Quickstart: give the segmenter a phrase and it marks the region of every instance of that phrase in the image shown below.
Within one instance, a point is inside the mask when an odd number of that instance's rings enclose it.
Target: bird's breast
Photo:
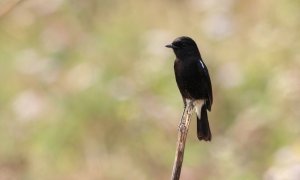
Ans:
[[[187,62],[181,61],[175,61],[174,67],[177,84],[183,95],[184,96],[188,98],[199,99],[205,98],[206,97],[206,93],[203,80],[203,76],[199,70],[197,64],[197,62],[191,61],[185,61]]]

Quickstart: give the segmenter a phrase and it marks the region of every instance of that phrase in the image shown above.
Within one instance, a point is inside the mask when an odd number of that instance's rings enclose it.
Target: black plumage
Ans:
[[[177,38],[170,44],[165,47],[172,48],[176,56],[174,67],[175,74],[176,80],[178,87],[183,99],[184,107],[186,107],[187,103],[191,103],[195,106],[197,118],[197,135],[199,140],[211,141],[211,133],[208,120],[207,111],[208,109],[210,112],[213,101],[213,98],[211,82],[208,70],[202,59],[199,51],[197,45],[194,40],[189,37],[183,36]]]

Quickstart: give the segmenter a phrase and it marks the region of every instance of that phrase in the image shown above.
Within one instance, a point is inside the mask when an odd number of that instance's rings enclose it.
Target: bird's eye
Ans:
[[[178,42],[174,43],[175,46],[179,48],[183,48],[185,46],[184,43],[181,42]]]

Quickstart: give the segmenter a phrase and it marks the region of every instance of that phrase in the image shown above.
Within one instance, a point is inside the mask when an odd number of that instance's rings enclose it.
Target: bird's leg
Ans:
[[[187,114],[191,113],[191,110],[193,110],[193,101],[188,99],[185,99],[184,102],[184,110],[181,118],[180,123],[178,127],[180,130],[184,130],[182,129],[186,126],[185,125],[184,119]]]
[[[181,128],[183,127],[185,123],[183,122],[184,120],[184,116],[185,118],[187,108],[186,107],[186,103],[184,103],[184,110],[182,114],[182,116],[180,122],[178,126],[179,129],[183,129]]]

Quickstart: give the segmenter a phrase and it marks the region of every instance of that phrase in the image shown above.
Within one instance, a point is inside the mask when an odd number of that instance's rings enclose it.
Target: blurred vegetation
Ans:
[[[170,179],[177,136],[177,127],[182,111],[182,101],[176,86],[173,71],[173,52],[163,47],[178,36],[185,35],[191,36],[197,41],[204,59],[209,69],[213,84],[214,102],[209,118],[214,139],[209,143],[199,142],[196,137],[194,120],[188,137],[182,174],[182,179],[195,180],[201,179],[246,180],[296,180],[300,179],[300,56],[300,25],[299,0],[249,1],[221,0],[203,1],[190,0],[180,1],[88,0],[53,0],[49,1],[37,0],[25,0],[12,8],[10,12],[0,18],[0,79],[2,83],[0,90],[0,180],[7,180],[85,180],[104,179]],[[15,1],[1,0],[0,6],[3,7]]]

